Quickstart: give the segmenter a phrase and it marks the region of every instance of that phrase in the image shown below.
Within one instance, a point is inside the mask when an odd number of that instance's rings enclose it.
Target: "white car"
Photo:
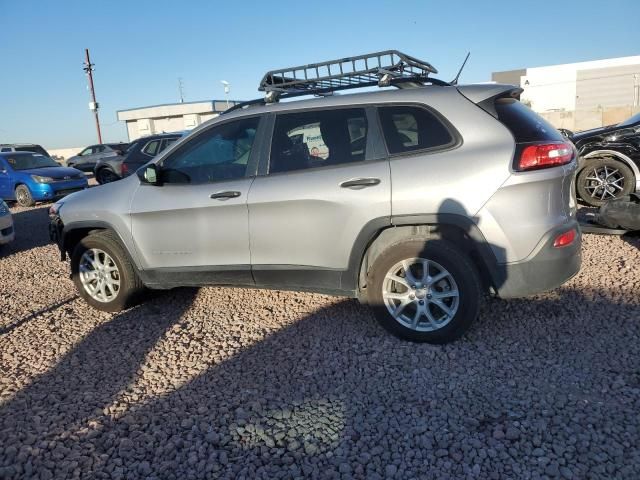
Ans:
[[[9,243],[14,240],[15,235],[12,216],[8,206],[3,200],[0,200],[0,246]]]

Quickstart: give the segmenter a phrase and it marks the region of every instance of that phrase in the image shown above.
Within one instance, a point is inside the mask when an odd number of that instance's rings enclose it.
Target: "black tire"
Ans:
[[[107,230],[85,236],[74,249],[71,260],[72,279],[80,296],[91,306],[101,311],[114,312],[122,311],[138,302],[145,288],[137,274],[135,267],[115,234]],[[93,298],[84,287],[80,278],[80,262],[83,255],[88,249],[98,249],[107,253],[113,260],[118,270],[118,276],[120,283],[119,289],[113,300],[106,302],[99,301]]]
[[[611,200],[625,196],[635,191],[635,185],[636,179],[631,169],[624,163],[611,157],[602,157],[604,158],[590,159],[586,160],[585,167],[578,173],[576,181],[576,191],[581,201],[590,206],[598,207]],[[604,176],[605,174],[614,175],[610,179],[616,180],[615,184],[611,184],[607,192],[603,191],[606,187],[594,178]],[[614,189],[614,193],[609,191]],[[600,197],[604,194],[604,198]]]
[[[17,203],[23,207],[31,207],[35,205],[35,202],[29,189],[26,185],[18,185],[15,190],[15,194]]]
[[[106,167],[98,170],[95,175],[96,179],[99,184],[103,184],[110,183],[116,181],[120,179],[113,171]]]
[[[398,337],[412,341],[439,344],[452,342],[463,335],[478,316],[482,292],[481,283],[476,268],[468,256],[451,243],[443,240],[408,240],[389,247],[375,260],[369,272],[367,286],[368,302],[380,324],[387,330]],[[385,277],[392,267],[404,259],[425,258],[438,264],[448,271],[457,285],[458,297],[457,309],[448,323],[440,328],[430,331],[418,331],[404,325],[393,317],[387,308],[383,296]],[[428,302],[426,308],[434,308]]]

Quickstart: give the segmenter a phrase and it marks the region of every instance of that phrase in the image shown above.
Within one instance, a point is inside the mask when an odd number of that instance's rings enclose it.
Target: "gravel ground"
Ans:
[[[66,264],[59,262],[56,248],[47,242],[45,208],[13,209],[19,239],[0,255],[0,478],[194,479],[199,478],[387,478],[640,479],[640,303],[637,293],[640,286],[639,240],[585,235],[583,271],[556,292],[520,300],[487,300],[480,319],[462,340],[447,346],[418,345],[397,340],[378,327],[368,310],[355,301],[310,294],[220,288],[184,289],[156,294],[148,303],[117,315],[95,312],[76,297]]]

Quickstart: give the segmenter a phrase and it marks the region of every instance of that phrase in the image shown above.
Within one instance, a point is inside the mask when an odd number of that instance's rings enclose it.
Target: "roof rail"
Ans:
[[[377,86],[381,87],[396,86],[422,85],[428,83],[445,86],[450,83],[428,76],[439,72],[431,64],[395,50],[387,50],[363,55],[270,71],[265,74],[260,83],[258,90],[266,93],[264,99],[257,99],[235,105],[223,113],[234,111],[251,105],[273,103],[281,99],[307,95],[325,96],[337,91],[351,89]]]

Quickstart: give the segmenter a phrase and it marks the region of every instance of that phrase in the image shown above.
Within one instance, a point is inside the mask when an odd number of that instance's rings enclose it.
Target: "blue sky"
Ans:
[[[0,0],[0,57],[3,67],[0,73],[0,142],[37,142],[48,148],[82,146],[96,142],[94,122],[88,107],[89,96],[82,67],[84,48],[89,48],[96,67],[95,83],[105,141],[127,140],[124,125],[116,120],[116,110],[178,101],[177,77],[183,77],[186,101],[223,98],[222,79],[232,82],[231,98],[256,98],[258,82],[266,70],[391,48],[395,48],[431,62],[440,70],[442,79],[452,78],[468,50],[473,53],[462,77],[462,82],[488,81],[492,71],[640,54],[639,0],[614,0],[607,6],[601,1],[474,2],[390,1],[259,2],[247,1],[61,1]]]

